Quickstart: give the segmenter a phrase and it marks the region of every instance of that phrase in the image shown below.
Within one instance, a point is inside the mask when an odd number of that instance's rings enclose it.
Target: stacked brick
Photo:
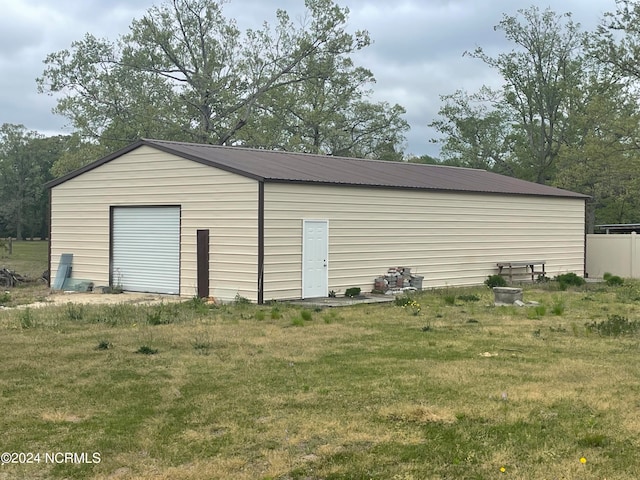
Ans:
[[[421,290],[422,286],[423,276],[411,275],[411,269],[407,267],[390,267],[387,272],[386,275],[376,278],[374,284],[374,290],[379,292],[390,293],[388,294],[395,293],[406,290]]]

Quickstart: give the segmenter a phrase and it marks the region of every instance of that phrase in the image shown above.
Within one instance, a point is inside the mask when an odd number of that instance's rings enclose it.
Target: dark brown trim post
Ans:
[[[48,275],[47,284],[50,289],[51,285],[51,279],[52,275],[51,268],[52,263],[51,262],[51,243],[52,221],[51,223],[52,215],[52,188],[49,188],[48,191],[49,200],[48,213],[48,270],[49,274]]]
[[[197,296],[200,298],[209,298],[209,229],[198,229],[197,232]]]
[[[264,222],[264,204],[265,200],[264,183],[265,182],[261,181],[258,184],[258,263],[257,267],[258,281],[257,304],[264,304]]]

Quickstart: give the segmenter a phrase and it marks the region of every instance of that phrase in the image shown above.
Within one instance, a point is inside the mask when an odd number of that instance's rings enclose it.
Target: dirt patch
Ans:
[[[57,292],[49,295],[42,301],[24,305],[20,305],[14,308],[40,308],[52,306],[64,305],[68,303],[81,304],[94,304],[98,305],[105,304],[117,304],[121,303],[134,304],[154,304],[185,301],[185,299],[175,295],[165,295],[142,293],[129,293],[113,294],[91,293],[67,292]]]

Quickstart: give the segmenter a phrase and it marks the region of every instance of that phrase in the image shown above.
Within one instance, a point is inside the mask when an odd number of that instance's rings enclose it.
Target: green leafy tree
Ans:
[[[280,147],[300,151],[342,151],[366,154],[383,149],[381,137],[362,134],[381,129],[380,123],[392,130],[384,147],[387,151],[399,149],[406,126],[400,119],[401,107],[366,103],[359,88],[362,77],[350,78],[346,73],[362,72],[349,66],[349,55],[371,44],[367,31],[348,33],[345,29],[349,11],[328,0],[306,0],[307,15],[300,26],[295,25],[284,10],[277,10],[275,27],[266,23],[259,29],[241,32],[234,22],[224,17],[221,2],[209,0],[172,0],[152,8],[140,19],[132,21],[129,33],[112,42],[89,35],[71,45],[71,49],[50,54],[45,60],[46,68],[38,82],[40,91],[60,95],[55,111],[69,118],[82,137],[97,139],[101,146],[114,149],[142,136],[217,144]],[[310,96],[313,88],[324,81],[336,84],[347,81],[352,97],[335,96],[332,100],[338,122],[330,123],[332,132],[323,132],[322,140],[311,139],[311,125],[318,125],[328,110],[310,108]],[[303,117],[295,125],[283,128],[296,114]]]
[[[75,170],[80,168],[89,163],[108,154],[109,150],[105,146],[100,144],[95,141],[86,141],[76,132],[65,138],[58,155],[51,167],[50,171],[53,177],[60,177]]]
[[[570,13],[560,15],[548,9],[542,12],[535,6],[519,11],[517,16],[504,15],[502,21],[496,26],[515,47],[512,51],[500,54],[495,57],[489,55],[480,47],[468,54],[472,57],[478,58],[499,72],[505,81],[503,95],[505,105],[511,110],[513,127],[517,134],[514,138],[513,151],[513,161],[519,164],[521,176],[540,183],[548,183],[554,176],[557,158],[562,145],[566,143],[570,110],[575,91],[581,88],[584,73],[583,50],[584,36],[578,24],[573,23]]]
[[[568,14],[559,15],[549,10],[542,12],[535,7],[520,11],[518,16],[505,15],[496,28],[504,33],[514,46],[514,50],[492,57],[479,48],[469,55],[480,59],[499,72],[505,81],[502,91],[496,92],[485,87],[473,95],[460,91],[444,96],[439,119],[431,124],[443,135],[442,154],[446,163],[487,169],[584,193],[590,196],[587,206],[587,229],[592,232],[596,223],[636,222],[640,220],[640,185],[636,173],[640,167],[638,131],[640,117],[637,79],[633,73],[635,59],[639,60],[640,44],[640,8],[630,2],[620,1],[618,13],[605,16],[618,31],[599,29],[596,35],[582,32]],[[619,34],[627,29],[633,30],[627,39]]]
[[[459,90],[452,94],[440,96],[443,104],[439,111],[440,118],[429,124],[444,136],[431,142],[443,142],[441,152],[445,164],[488,170],[513,176],[516,175],[511,154],[511,138],[513,134],[513,126],[510,120],[510,113],[499,92],[495,92],[484,86],[479,92],[472,94]]]
[[[589,38],[590,53],[602,63],[606,65],[622,79],[626,79],[632,82],[640,81],[640,5],[637,1],[629,0],[615,0],[616,8],[614,12],[606,12],[596,30],[595,35]]]
[[[0,217],[4,230],[3,235],[13,235],[22,240],[27,233],[29,237],[47,237],[47,224],[48,196],[43,184],[52,178],[50,168],[59,154],[64,141],[63,137],[53,137],[47,138],[33,131],[28,131],[23,125],[3,124],[0,129]]]
[[[558,171],[553,183],[557,186],[585,193],[591,197],[587,204],[587,230],[592,233],[597,223],[628,223],[637,221],[640,204],[640,180],[636,174],[640,169],[640,155],[636,142],[640,121],[639,100],[638,95],[616,81],[606,69],[604,75],[592,76],[582,99],[575,102],[571,118],[572,130],[569,141],[561,151],[558,160]]]
[[[368,86],[376,82],[371,72],[363,68],[354,66],[350,58],[339,58],[331,56],[324,58],[313,57],[305,60],[305,70],[310,73],[309,79],[269,92],[260,106],[261,112],[244,132],[243,143],[254,146],[312,153],[321,153],[339,156],[369,157],[391,160],[402,160],[402,152],[397,150],[404,140],[404,133],[410,127],[401,117],[406,111],[398,105],[391,106],[384,102],[373,104],[366,99],[371,93]]]

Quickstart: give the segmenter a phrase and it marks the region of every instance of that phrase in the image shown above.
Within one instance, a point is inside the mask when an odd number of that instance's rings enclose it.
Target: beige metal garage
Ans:
[[[126,290],[176,292],[183,296],[210,295],[222,300],[232,300],[237,294],[258,302],[271,300],[322,296],[356,286],[370,292],[374,279],[391,266],[406,266],[424,277],[424,287],[480,284],[490,274],[497,273],[497,262],[543,258],[549,275],[567,272],[584,273],[584,217],[586,196],[478,170],[441,166],[378,161],[153,140],[142,140],[51,183],[51,271],[55,273],[61,253],[73,253],[73,277],[92,280],[98,286],[120,282]],[[160,232],[133,231],[122,247],[120,214],[134,213],[134,225],[160,225]],[[174,240],[166,240],[167,229],[174,228]],[[173,215],[173,219],[152,217],[156,213]]]

